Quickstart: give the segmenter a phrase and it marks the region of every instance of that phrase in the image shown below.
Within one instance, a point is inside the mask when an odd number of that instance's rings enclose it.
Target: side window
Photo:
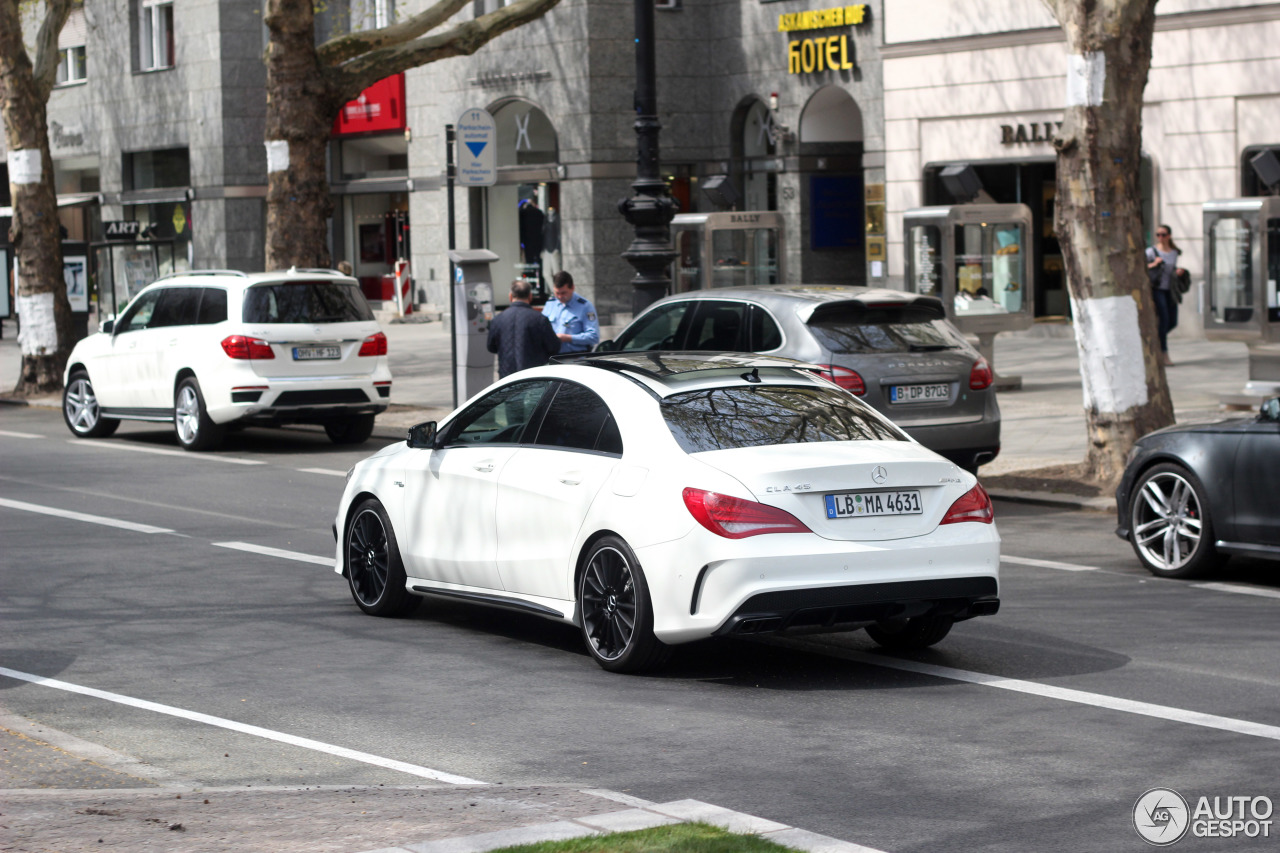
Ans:
[[[200,303],[196,324],[213,324],[227,321],[227,291],[217,288],[202,288],[202,297]]]
[[[195,325],[200,295],[200,288],[181,287],[163,289],[147,328],[189,325]]]
[[[621,439],[610,411],[602,399],[588,388],[574,383],[562,382],[550,404],[532,443],[538,446],[580,450],[598,450],[609,453],[621,453]]]
[[[693,302],[677,302],[654,310],[643,316],[617,340],[617,349],[627,351],[677,349],[681,347],[679,333],[682,322]]]
[[[747,306],[743,303],[713,300],[699,302],[691,324],[685,349],[691,350],[736,352],[747,350],[743,333],[745,329],[744,314]]]
[[[502,388],[479,400],[459,415],[445,430],[439,442],[442,446],[460,446],[484,444],[504,444],[519,443],[526,426],[536,411],[550,384],[550,379],[516,383]]]
[[[776,349],[782,345],[782,336],[780,328],[766,309],[761,306],[750,306],[751,337],[751,350],[755,352],[764,352]]]
[[[145,329],[150,322],[156,307],[162,291],[158,289],[141,294],[128,308],[115,329],[116,334],[120,334]]]

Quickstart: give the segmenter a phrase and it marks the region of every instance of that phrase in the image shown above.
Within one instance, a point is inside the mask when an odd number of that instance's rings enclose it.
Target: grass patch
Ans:
[[[704,823],[681,823],[637,831],[584,837],[573,839],[505,847],[491,853],[794,853],[793,848],[788,848],[758,836],[737,834]]]

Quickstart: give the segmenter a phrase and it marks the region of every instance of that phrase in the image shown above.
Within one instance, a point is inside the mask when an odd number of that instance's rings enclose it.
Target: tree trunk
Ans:
[[[33,67],[23,41],[17,0],[0,0],[0,98],[6,135],[13,214],[9,233],[19,270],[15,299],[20,321],[21,373],[13,395],[24,396],[50,393],[62,388],[62,373],[72,346],[71,312],[63,276],[61,242],[45,109],[56,64],[46,69],[47,58]],[[52,44],[56,58],[56,37],[66,19],[68,2],[50,3],[40,38],[42,48],[48,48],[47,30],[52,30]]]
[[[316,53],[312,0],[269,0],[265,22],[271,34],[267,55],[267,110],[265,137],[268,150],[268,181],[266,237],[266,269],[271,270],[292,266],[329,267],[331,262],[326,223],[334,210],[326,174],[326,151],[333,119],[341,105],[332,97]]]
[[[1105,484],[1119,482],[1129,447],[1142,435],[1173,422],[1173,411],[1157,342],[1157,315],[1145,268],[1139,179],[1143,96],[1150,64],[1156,0],[1058,0],[1050,3],[1067,37],[1069,47],[1066,113],[1057,147],[1056,231],[1062,250],[1074,317],[1088,429],[1088,447],[1084,463],[1088,477]]]

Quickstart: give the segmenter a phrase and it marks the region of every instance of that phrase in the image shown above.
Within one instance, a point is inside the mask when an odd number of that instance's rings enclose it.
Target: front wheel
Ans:
[[[92,385],[86,372],[78,369],[70,377],[63,394],[63,408],[64,420],[75,436],[85,438],[97,438],[106,437],[114,433],[120,423],[118,419],[106,418],[101,415],[101,410]]]
[[[385,617],[398,617],[408,613],[418,604],[418,598],[406,590],[406,575],[395,535],[385,510],[379,501],[369,497],[357,506],[348,523],[346,533],[346,571],[351,592],[356,604],[367,614]]]
[[[371,414],[346,417],[326,422],[324,426],[325,432],[333,443],[343,445],[361,444],[368,440],[374,429],[375,416]]]
[[[671,649],[654,636],[652,606],[643,572],[634,554],[626,543],[618,537],[608,536],[598,541],[589,552],[579,586],[579,601],[581,612],[581,629],[588,651],[601,667],[611,672],[634,673],[658,667],[668,658]]]
[[[1131,543],[1139,559],[1153,575],[1168,578],[1188,578],[1202,575],[1221,564],[1224,558],[1215,550],[1213,528],[1205,489],[1197,477],[1184,467],[1173,463],[1162,463],[1144,472],[1135,485],[1130,501],[1129,514]]]
[[[953,619],[949,616],[921,616],[912,618],[886,621],[867,626],[866,630],[869,636],[880,646],[895,650],[916,650],[933,646],[947,636],[953,624]]]
[[[222,441],[224,430],[209,417],[198,382],[194,377],[188,377],[179,384],[175,394],[174,426],[176,438],[183,449],[190,451],[205,451],[217,447]]]

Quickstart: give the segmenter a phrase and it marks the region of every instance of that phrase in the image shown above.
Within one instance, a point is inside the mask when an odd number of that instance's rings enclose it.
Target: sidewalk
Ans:
[[[1059,328],[1000,334],[995,341],[996,370],[1003,375],[1022,375],[1023,388],[999,394],[1002,415],[1002,451],[995,461],[981,469],[985,476],[1082,461],[1085,452],[1086,432],[1076,346],[1067,329]],[[447,323],[385,323],[393,381],[389,410],[378,418],[377,436],[400,439],[407,427],[424,420],[440,419],[452,410],[451,341]],[[1247,354],[1245,344],[1174,338],[1170,349],[1177,365],[1167,370],[1178,421],[1218,414],[1220,395],[1237,393],[1247,381]],[[14,388],[21,362],[12,323],[6,323],[0,346],[0,396]],[[60,400],[56,396],[29,401],[33,405],[59,407]]]

